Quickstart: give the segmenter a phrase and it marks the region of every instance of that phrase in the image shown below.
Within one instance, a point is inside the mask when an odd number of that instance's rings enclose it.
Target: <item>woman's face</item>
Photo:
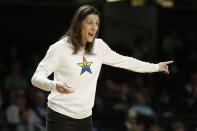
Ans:
[[[86,17],[82,22],[81,29],[81,33],[82,43],[85,44],[88,42],[93,42],[94,39],[99,27],[99,16],[95,14],[90,14],[86,16]]]

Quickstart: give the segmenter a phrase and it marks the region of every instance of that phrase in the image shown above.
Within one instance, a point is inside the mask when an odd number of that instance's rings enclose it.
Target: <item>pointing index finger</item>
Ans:
[[[174,62],[175,61],[169,61],[165,62],[165,64],[170,64]]]

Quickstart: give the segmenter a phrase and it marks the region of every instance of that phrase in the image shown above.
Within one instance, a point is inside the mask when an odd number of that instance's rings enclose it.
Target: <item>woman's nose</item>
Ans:
[[[94,24],[92,26],[92,30],[94,31],[98,29],[96,28],[98,28],[96,24]]]

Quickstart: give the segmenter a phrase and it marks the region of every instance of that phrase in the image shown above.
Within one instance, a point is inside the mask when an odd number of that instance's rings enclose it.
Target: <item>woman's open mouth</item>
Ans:
[[[89,33],[87,34],[91,37],[94,37],[94,33]]]

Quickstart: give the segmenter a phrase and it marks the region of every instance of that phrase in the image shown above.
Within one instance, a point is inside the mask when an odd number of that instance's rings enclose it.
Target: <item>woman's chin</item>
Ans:
[[[89,38],[88,41],[90,43],[92,43],[93,42],[95,38]]]
[[[92,40],[88,40],[89,43],[92,43],[94,39],[90,39]]]

